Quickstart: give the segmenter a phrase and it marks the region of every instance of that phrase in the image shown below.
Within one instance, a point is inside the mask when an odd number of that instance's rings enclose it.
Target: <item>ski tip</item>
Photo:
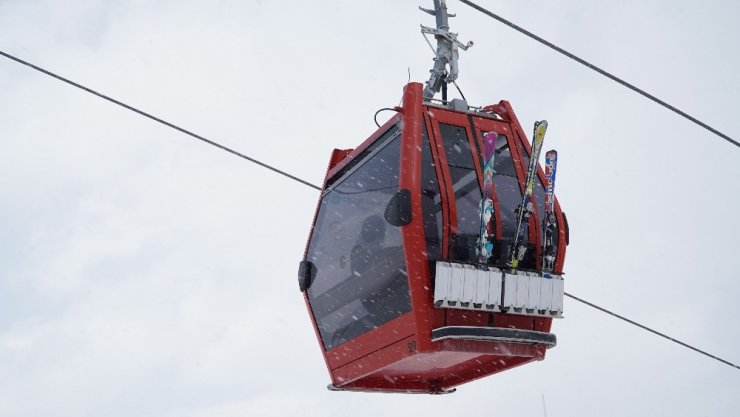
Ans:
[[[535,138],[543,138],[547,129],[549,123],[545,120],[541,120],[543,121],[539,121],[535,122],[534,129],[534,134]]]
[[[491,131],[492,132],[487,132],[483,134],[484,146],[486,146],[495,147],[498,137],[498,133]]]
[[[488,131],[490,132],[485,132],[483,135],[484,139],[487,139],[494,140],[498,138],[498,133],[494,131]]]

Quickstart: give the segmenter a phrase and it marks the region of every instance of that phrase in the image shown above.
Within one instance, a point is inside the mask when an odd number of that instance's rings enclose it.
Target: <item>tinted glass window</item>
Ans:
[[[454,192],[457,215],[457,231],[451,238],[450,259],[465,262],[475,262],[475,243],[479,233],[479,226],[480,222],[479,207],[482,196],[473,160],[474,153],[478,157],[477,152],[472,152],[465,128],[441,123],[439,126]]]
[[[336,181],[340,179],[350,171],[358,164],[365,160],[366,157],[374,152],[379,147],[384,144],[383,138],[370,144],[358,155],[352,160],[347,163],[343,168],[327,180],[327,187],[331,187]],[[400,127],[397,125],[393,125],[383,136],[387,138],[397,133],[400,133]]]
[[[435,165],[432,155],[430,145],[426,131],[425,125],[422,131],[422,156],[421,179],[421,199],[422,213],[424,221],[424,228],[428,259],[431,261],[440,259],[442,251],[441,245],[443,221],[440,192]]]
[[[499,217],[502,229],[502,236],[497,237],[497,249],[494,254],[494,262],[501,264],[507,262],[511,244],[514,236],[516,224],[516,210],[522,199],[522,195],[517,177],[516,172],[509,145],[509,138],[501,134],[499,134],[496,144],[496,149],[494,163],[494,181],[499,204]]]
[[[307,292],[325,348],[331,349],[403,314],[410,311],[410,298],[400,229],[387,223],[383,217],[387,204],[398,189],[400,137],[395,129],[378,140],[386,143],[379,145],[376,151],[360,162],[325,193],[321,203],[307,258],[316,268],[316,277]]]

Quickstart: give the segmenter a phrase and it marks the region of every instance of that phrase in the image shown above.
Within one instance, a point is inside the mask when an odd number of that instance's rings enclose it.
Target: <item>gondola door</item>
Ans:
[[[429,106],[427,113],[429,117],[428,122],[432,132],[432,151],[438,166],[438,173],[444,201],[443,209],[447,210],[448,225],[445,229],[443,238],[444,244],[441,256],[443,260],[464,263],[473,263],[475,258],[474,248],[480,225],[478,209],[482,196],[482,169],[480,153],[480,145],[474,135],[468,114],[449,111]],[[488,326],[491,318],[490,313],[446,309],[443,325]]]

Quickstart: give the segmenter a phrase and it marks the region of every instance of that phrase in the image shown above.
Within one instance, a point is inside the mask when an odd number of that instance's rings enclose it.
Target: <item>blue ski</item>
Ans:
[[[557,164],[557,151],[551,150],[546,153],[545,160],[545,174],[546,178],[545,197],[545,211],[542,230],[543,235],[542,258],[542,271],[546,273],[553,270],[555,259],[555,246],[552,242],[557,238],[555,235],[555,229],[556,221],[554,211],[554,192]]]

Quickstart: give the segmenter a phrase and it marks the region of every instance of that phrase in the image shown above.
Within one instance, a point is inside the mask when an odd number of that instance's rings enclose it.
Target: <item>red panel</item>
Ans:
[[[468,326],[489,327],[489,312],[456,309],[445,309],[446,313],[446,326]]]
[[[414,338],[410,337],[400,341],[381,352],[374,353],[350,365],[337,370],[334,382],[336,386],[346,381],[344,388],[372,390],[390,390],[398,392],[433,392],[446,389],[536,360],[543,360],[546,350],[545,345],[528,345],[524,344],[448,339],[436,342],[434,351],[425,353],[413,351]]]
[[[359,379],[377,372],[383,368],[413,354],[414,352],[414,337],[410,336],[394,343],[381,351],[375,352],[365,356],[346,366],[334,370],[332,380],[335,385],[339,386]]]
[[[477,367],[466,367],[449,374],[442,382],[442,388],[450,388],[465,383],[471,382],[494,374],[502,371],[507,370],[526,364],[535,360],[542,360],[535,358],[525,358],[519,357],[503,358],[494,355],[492,359],[476,359],[475,361],[481,364]]]
[[[494,326],[501,328],[516,328],[521,329],[534,330],[534,324],[535,318],[531,316],[527,316],[512,314],[503,314],[499,313],[494,315]]]
[[[552,318],[549,318],[539,317],[535,319],[534,328],[534,330],[542,332],[546,332],[549,333],[551,328]]]
[[[382,350],[388,346],[394,344],[399,340],[413,335],[415,330],[414,312],[410,312],[359,336],[325,353],[328,365],[330,369],[336,369],[365,356],[377,351]]]
[[[334,167],[351,153],[354,149],[334,149],[331,156],[329,165],[329,169],[327,172]]]

